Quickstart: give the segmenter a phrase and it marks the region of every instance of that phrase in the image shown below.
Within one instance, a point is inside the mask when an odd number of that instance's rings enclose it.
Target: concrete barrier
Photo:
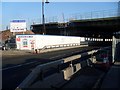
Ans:
[[[54,87],[58,86],[56,87],[61,87],[62,85],[70,80],[72,76],[82,68],[86,67],[87,66],[91,66],[91,61],[92,63],[93,59],[91,59],[93,54],[99,52],[97,51],[102,50],[100,49],[98,50],[94,50],[80,54],[65,58],[63,58],[63,59],[51,62],[37,66],[28,76],[16,89],[17,90],[22,90],[24,88],[50,88]],[[82,60],[82,61],[79,59],[87,56],[90,55],[91,55],[91,57],[85,60]],[[77,63],[74,63],[72,62],[77,61]],[[55,72],[51,74],[48,74],[52,72]],[[94,57],[94,61],[95,63],[95,59]]]

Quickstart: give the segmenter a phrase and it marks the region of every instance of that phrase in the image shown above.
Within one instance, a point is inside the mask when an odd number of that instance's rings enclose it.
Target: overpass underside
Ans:
[[[120,17],[114,17],[112,18],[101,19],[85,20],[77,20],[71,21],[69,27],[68,27],[69,29],[67,30],[70,30],[70,34],[73,35],[75,35],[84,37],[88,37],[103,38],[112,38],[114,32],[116,32],[120,31]]]
[[[45,24],[46,28],[46,34],[49,35],[60,35],[75,36],[90,37],[108,38],[112,38],[114,32],[116,32],[120,31],[120,17],[111,17],[109,18],[101,18],[95,19],[79,20],[73,20],[66,23],[59,23],[55,22],[53,23],[49,23]],[[32,31],[36,34],[42,34],[43,30],[41,29],[43,29],[43,25],[42,24],[38,24],[36,25],[31,25],[32,29]]]

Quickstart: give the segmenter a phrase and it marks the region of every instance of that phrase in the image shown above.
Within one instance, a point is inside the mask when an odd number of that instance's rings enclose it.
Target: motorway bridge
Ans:
[[[102,38],[106,38],[111,39],[113,34],[113,32],[118,32],[120,29],[120,16],[119,11],[115,10],[116,9],[112,9],[110,10],[106,10],[94,12],[86,13],[82,15],[80,14],[76,14],[71,17],[73,19],[68,19],[70,20],[65,23],[54,22],[50,22],[45,24],[46,28],[46,34],[51,35],[63,35],[72,36],[89,37]],[[42,28],[43,30],[43,25],[41,24],[33,24],[32,26],[31,24],[31,29],[34,33],[38,34],[42,34],[43,33]]]
[[[72,19],[65,23],[54,22],[50,22],[45,24],[46,28],[46,34],[49,35],[59,35],[72,36],[76,36],[85,37],[87,43],[88,41],[89,45],[103,45],[107,46],[112,45],[111,40],[112,42],[111,38],[112,40],[113,33],[118,32],[120,31],[120,18],[119,14],[120,15],[118,11],[113,9],[111,10],[106,10],[94,12],[91,12],[84,15],[74,15],[72,18]],[[41,24],[33,24],[35,25],[31,25],[31,29],[34,33],[38,34],[42,34],[43,33],[42,28],[43,30],[43,25]]]
[[[112,38],[114,32],[118,32],[120,29],[120,17],[111,17],[107,18],[93,19],[89,20],[91,19],[85,20],[73,20],[68,23],[70,24],[68,28],[70,28],[67,30],[71,30],[71,35],[75,35],[83,37],[87,37],[102,38],[108,38],[108,39]],[[74,31],[75,29],[75,33]]]

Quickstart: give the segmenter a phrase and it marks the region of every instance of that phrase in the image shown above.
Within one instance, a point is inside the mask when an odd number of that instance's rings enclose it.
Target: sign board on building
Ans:
[[[13,32],[25,32],[26,30],[26,21],[24,20],[14,20],[10,22],[10,31]]]

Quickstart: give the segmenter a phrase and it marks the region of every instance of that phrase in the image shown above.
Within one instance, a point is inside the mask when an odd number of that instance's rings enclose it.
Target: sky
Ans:
[[[81,14],[83,14],[83,16],[88,12],[93,12],[105,10],[109,10],[116,9],[117,11],[118,6],[118,2],[51,2],[47,4],[45,4],[45,17],[47,17],[46,20],[50,21],[54,20],[52,21],[63,21],[63,15],[65,19],[69,18],[74,15]],[[0,16],[2,15],[2,28],[1,26],[0,30],[5,30],[8,25],[9,28],[10,22],[10,21],[18,19],[16,20],[26,20],[28,29],[33,22],[40,23],[41,21],[42,16],[41,12],[42,12],[41,6],[41,2],[2,2],[2,14]],[[0,4],[1,6],[1,2]]]

